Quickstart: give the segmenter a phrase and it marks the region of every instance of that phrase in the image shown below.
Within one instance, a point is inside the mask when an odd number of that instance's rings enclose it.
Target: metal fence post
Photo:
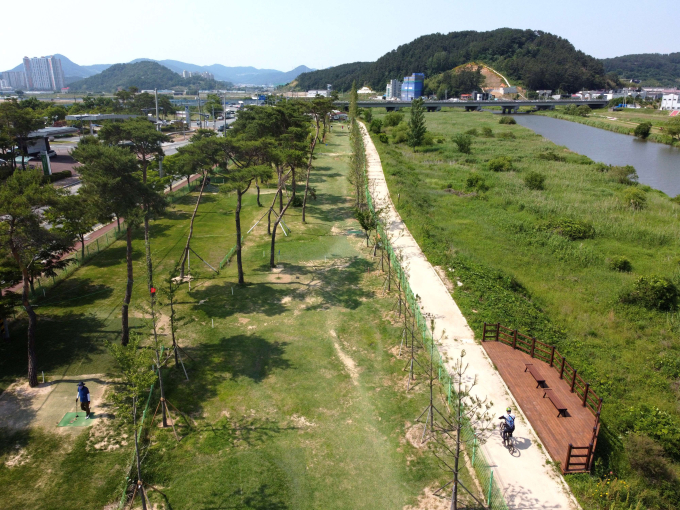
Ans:
[[[472,467],[474,468],[475,459],[476,453],[476,436],[473,440],[473,450],[471,462]]]
[[[493,470],[491,470],[490,475],[489,486],[488,491],[487,502],[487,506],[491,505],[490,504],[492,488],[493,480]]]

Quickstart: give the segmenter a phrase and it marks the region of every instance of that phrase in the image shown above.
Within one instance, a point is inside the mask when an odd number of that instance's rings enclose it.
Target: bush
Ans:
[[[471,152],[472,138],[469,134],[459,133],[452,137],[452,141],[457,145],[458,151],[465,154],[470,154]]]
[[[400,124],[393,128],[392,133],[393,143],[405,143],[408,139],[409,127],[405,122],[401,122]]]
[[[655,275],[639,277],[633,285],[633,289],[625,293],[621,297],[621,301],[625,303],[639,305],[652,310],[671,311],[677,309],[678,288],[667,278]]]
[[[476,190],[481,192],[485,192],[489,190],[489,186],[486,183],[485,178],[477,174],[471,174],[466,180],[466,188],[469,190]]]
[[[431,132],[426,132],[423,136],[423,138],[421,144],[423,146],[430,146],[434,145],[434,137]]]
[[[373,119],[370,124],[370,131],[377,134],[381,133],[383,122],[379,119]]]
[[[479,134],[478,130],[476,128],[472,128],[465,132],[465,134],[472,136],[478,136]]]
[[[624,432],[633,432],[646,435],[659,443],[668,455],[676,459],[680,458],[680,425],[676,417],[665,411],[643,404],[638,406],[630,408],[627,413],[623,413],[622,426]]]
[[[567,238],[571,240],[589,239],[595,237],[595,232],[594,228],[590,223],[582,221],[565,218],[561,218],[563,219],[551,220],[542,225],[539,229],[549,231]]]
[[[533,171],[527,174],[524,178],[525,185],[530,189],[535,190],[541,190],[545,189],[545,176],[537,172]]]
[[[363,117],[364,118],[366,122],[371,123],[372,121],[372,112],[370,108],[365,108],[362,113]]]
[[[489,138],[495,137],[494,136],[492,129],[489,127],[485,127],[483,128],[482,129],[482,136]]]
[[[634,167],[630,165],[624,166],[609,166],[609,172],[610,176],[617,182],[621,184],[630,185],[636,185],[637,183],[638,175]]]
[[[661,479],[670,481],[675,478],[672,468],[668,460],[665,456],[664,448],[652,439],[643,434],[635,433],[630,433],[626,438],[626,449],[631,467],[641,476],[650,481],[655,481]]]
[[[499,124],[502,124],[513,125],[517,123],[515,119],[512,117],[506,116],[502,116],[500,120],[499,119]]]
[[[502,172],[513,171],[514,169],[512,162],[510,158],[503,156],[501,156],[496,158],[492,159],[488,162],[489,169],[496,172]]]
[[[497,137],[503,139],[515,139],[516,137],[514,133],[510,132],[502,132],[498,134]]]
[[[623,256],[615,256],[610,259],[608,263],[608,267],[612,270],[623,272],[632,272],[632,265],[631,261],[627,258]]]
[[[553,151],[549,151],[542,153],[538,154],[538,159],[540,159],[550,161],[554,161],[563,162],[567,159],[563,156],[558,154]]]
[[[56,172],[52,174],[49,176],[44,176],[43,179],[44,182],[54,183],[54,182],[68,178],[72,176],[71,172],[67,170],[63,170],[65,171]]]
[[[652,125],[650,122],[644,122],[637,125],[634,131],[634,135],[639,138],[643,139],[647,139],[651,131]]]
[[[388,144],[388,138],[387,134],[383,133],[380,133],[379,138],[379,140],[381,143]]]
[[[436,139],[436,143],[438,144],[442,144],[444,143],[444,139],[440,137]]]
[[[591,113],[591,109],[589,106],[585,105],[578,106],[574,104],[572,104],[565,108],[564,113],[568,115],[586,117]]]
[[[398,126],[404,119],[404,114],[396,111],[394,111],[386,114],[384,118],[384,127],[391,127]]]
[[[635,210],[641,210],[645,208],[647,199],[646,194],[643,190],[636,188],[630,187],[625,190],[624,195],[624,200],[628,206]]]

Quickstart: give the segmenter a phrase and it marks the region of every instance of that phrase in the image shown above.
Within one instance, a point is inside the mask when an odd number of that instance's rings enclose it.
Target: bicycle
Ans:
[[[508,449],[511,454],[514,453],[515,450],[513,437],[511,432],[509,433],[505,431],[505,422],[501,421],[499,424],[499,431],[502,439],[504,447]]]

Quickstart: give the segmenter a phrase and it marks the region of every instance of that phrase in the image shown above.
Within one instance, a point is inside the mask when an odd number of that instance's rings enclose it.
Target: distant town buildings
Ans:
[[[402,85],[400,81],[396,79],[392,79],[387,83],[386,90],[386,99],[400,99],[401,95],[401,85]]]
[[[663,94],[660,107],[661,110],[680,110],[680,100],[679,102],[680,94],[678,93],[673,93],[669,94]]]
[[[401,88],[401,101],[411,101],[422,96],[423,95],[424,81],[424,73],[413,73],[412,75],[404,78]]]
[[[201,77],[202,78],[210,80],[214,80],[214,76],[212,73],[208,72],[192,72],[184,70],[183,70],[182,74],[183,78]]]
[[[25,78],[27,83],[27,89],[37,91],[55,91],[60,90],[65,87],[65,81],[60,59],[53,56],[45,57],[24,57],[23,61]]]
[[[328,90],[308,90],[306,94],[306,97],[310,97],[312,98],[317,96],[318,95],[324,97],[328,97]]]

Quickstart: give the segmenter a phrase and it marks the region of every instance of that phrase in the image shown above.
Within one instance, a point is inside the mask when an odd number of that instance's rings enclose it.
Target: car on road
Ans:
[[[230,125],[228,124],[222,124],[217,127],[218,132],[222,132],[225,131],[225,127],[226,129],[230,129]]]

